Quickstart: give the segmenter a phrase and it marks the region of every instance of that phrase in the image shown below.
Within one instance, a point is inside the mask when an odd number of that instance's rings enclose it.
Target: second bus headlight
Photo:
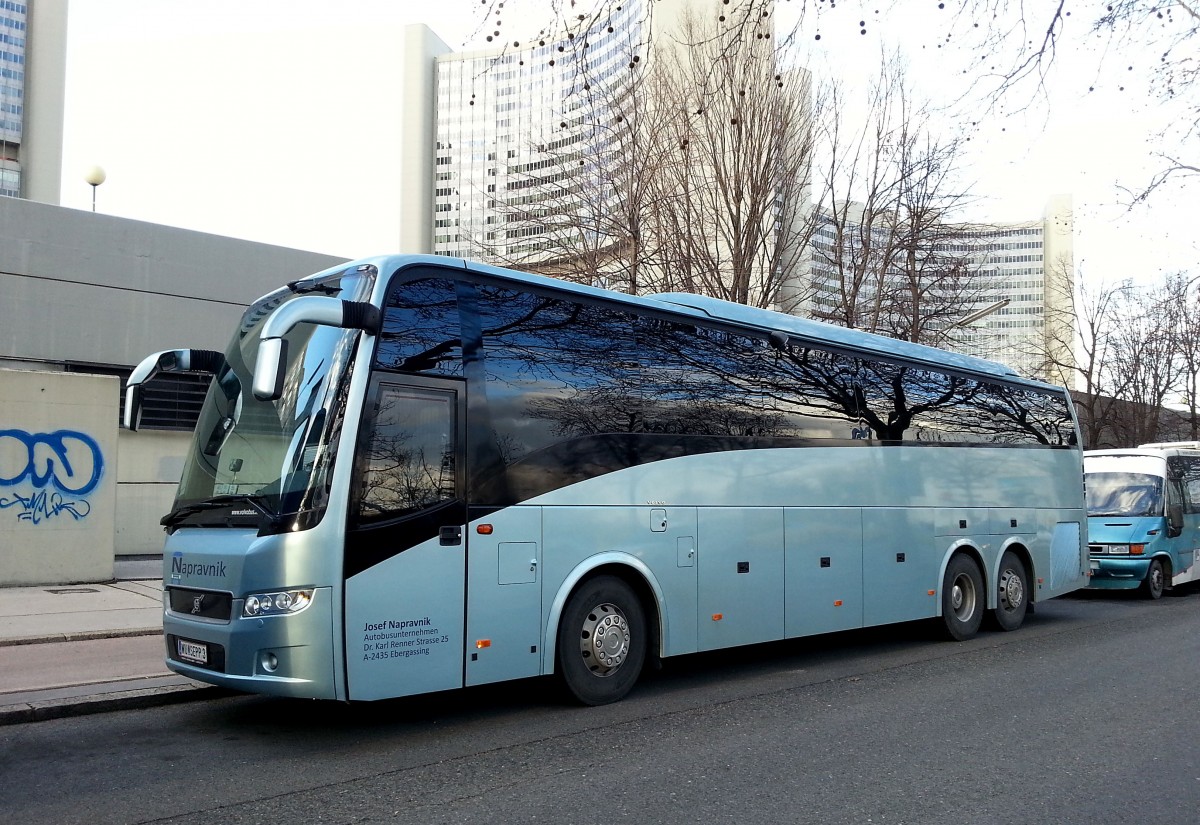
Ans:
[[[242,617],[256,617],[291,614],[304,610],[311,603],[314,589],[298,589],[256,594],[247,596],[243,604]]]

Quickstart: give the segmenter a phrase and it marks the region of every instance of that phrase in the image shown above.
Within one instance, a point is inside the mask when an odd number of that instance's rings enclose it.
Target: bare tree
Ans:
[[[1186,410],[1184,416],[1189,440],[1200,440],[1200,291],[1197,287],[1196,279],[1185,272],[1178,272],[1168,276],[1164,284],[1162,310],[1172,331],[1173,351],[1177,360],[1178,396]]]
[[[516,155],[533,160],[508,165],[508,192],[489,192],[495,213],[487,227],[475,227],[483,258],[634,293],[675,290],[698,292],[758,306],[792,309],[798,302],[795,273],[804,266],[813,225],[809,203],[811,143],[807,72],[776,69],[776,52],[769,40],[757,39],[752,47],[712,20],[685,14],[677,29],[664,29],[645,62],[635,57],[620,80],[575,76],[558,129]],[[737,9],[742,14],[761,0],[742,0]]]
[[[662,124],[645,124],[670,134],[661,176],[655,179],[656,240],[663,269],[681,273],[681,286],[735,302],[792,310],[798,302],[793,276],[803,266],[814,226],[808,200],[811,177],[810,85],[807,71],[780,69],[773,46],[731,42],[737,36],[687,14],[669,47],[660,43],[655,71]]]
[[[824,157],[820,175],[819,221],[825,231],[818,236],[813,315],[839,324],[939,346],[955,344],[962,336],[957,322],[981,304],[987,291],[969,256],[970,237],[983,228],[951,223],[950,216],[968,202],[971,195],[956,182],[964,149],[960,139],[934,134],[927,126],[930,104],[918,100],[912,91],[902,59],[895,52],[882,60],[880,73],[868,93],[865,123],[857,128],[848,123],[851,107],[836,84],[829,89],[820,127]]]
[[[1056,278],[1048,289],[1061,291],[1047,303],[1043,339],[1026,342],[1042,374],[1060,376],[1066,385],[1075,387],[1074,395],[1086,447],[1118,446],[1120,442],[1114,428],[1129,383],[1115,367],[1119,343],[1116,338],[1117,328],[1128,315],[1134,292],[1131,284],[1090,286],[1081,282],[1076,289],[1071,278]],[[1069,266],[1068,262],[1056,262],[1055,267]]]
[[[652,253],[647,228],[654,178],[662,172],[664,160],[661,132],[639,127],[655,120],[651,80],[634,70],[620,83],[586,89],[588,120],[579,123],[559,122],[557,130],[521,152],[514,151],[506,191],[495,193],[495,226],[488,231],[481,254],[491,261],[633,293],[659,288],[649,267]]]
[[[1112,335],[1114,345],[1112,369],[1123,389],[1122,400],[1129,402],[1121,408],[1113,423],[1118,440],[1123,444],[1132,445],[1159,441],[1162,410],[1172,388],[1178,385],[1178,363],[1175,356],[1172,320],[1164,300],[1164,288],[1160,288],[1133,292],[1126,315],[1114,328]]]

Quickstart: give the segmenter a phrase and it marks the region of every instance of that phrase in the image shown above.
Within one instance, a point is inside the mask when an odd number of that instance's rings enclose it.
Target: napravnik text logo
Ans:
[[[226,563],[222,561],[216,562],[189,562],[185,561],[181,552],[177,551],[172,555],[171,570],[171,579],[176,580],[186,576],[225,578],[227,574]]]

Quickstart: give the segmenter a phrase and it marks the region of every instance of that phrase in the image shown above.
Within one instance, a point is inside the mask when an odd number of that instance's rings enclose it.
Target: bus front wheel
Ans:
[[[1029,590],[1028,579],[1025,567],[1020,558],[1011,551],[1006,551],[1001,560],[998,584],[997,606],[993,614],[996,626],[1005,631],[1017,630],[1024,621],[1029,605]]]
[[[1156,558],[1152,560],[1145,579],[1142,584],[1143,594],[1151,600],[1158,600],[1164,593],[1166,582],[1166,574],[1162,560]]]
[[[571,596],[565,606],[557,633],[557,672],[568,692],[581,703],[594,706],[618,701],[630,691],[640,675],[646,654],[647,638],[644,610],[636,594],[622,579],[612,576],[599,576],[584,583]]]
[[[972,638],[977,632],[981,624],[985,607],[983,579],[979,567],[969,556],[960,553],[950,559],[942,582],[942,616],[945,632],[951,639],[961,641]]]

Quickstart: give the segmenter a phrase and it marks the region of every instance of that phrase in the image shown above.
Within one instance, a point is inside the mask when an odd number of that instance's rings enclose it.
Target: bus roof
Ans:
[[[803,341],[830,345],[856,351],[861,351],[968,372],[991,375],[1009,380],[1025,380],[1009,367],[994,361],[848,328],[774,311],[726,301],[708,296],[685,293],[664,293],[648,296],[653,300],[700,311],[709,317],[767,330],[778,330]]]
[[[781,332],[799,341],[890,358],[1025,385],[1062,391],[1059,387],[1021,376],[1009,367],[998,362],[773,311],[690,293],[664,293],[646,296],[636,296],[549,277],[458,258],[430,255],[394,255],[348,262],[334,269],[373,263],[387,277],[401,267],[421,264],[456,269],[460,268],[496,279],[569,293],[589,298],[666,311],[682,316],[721,321],[766,332]]]

